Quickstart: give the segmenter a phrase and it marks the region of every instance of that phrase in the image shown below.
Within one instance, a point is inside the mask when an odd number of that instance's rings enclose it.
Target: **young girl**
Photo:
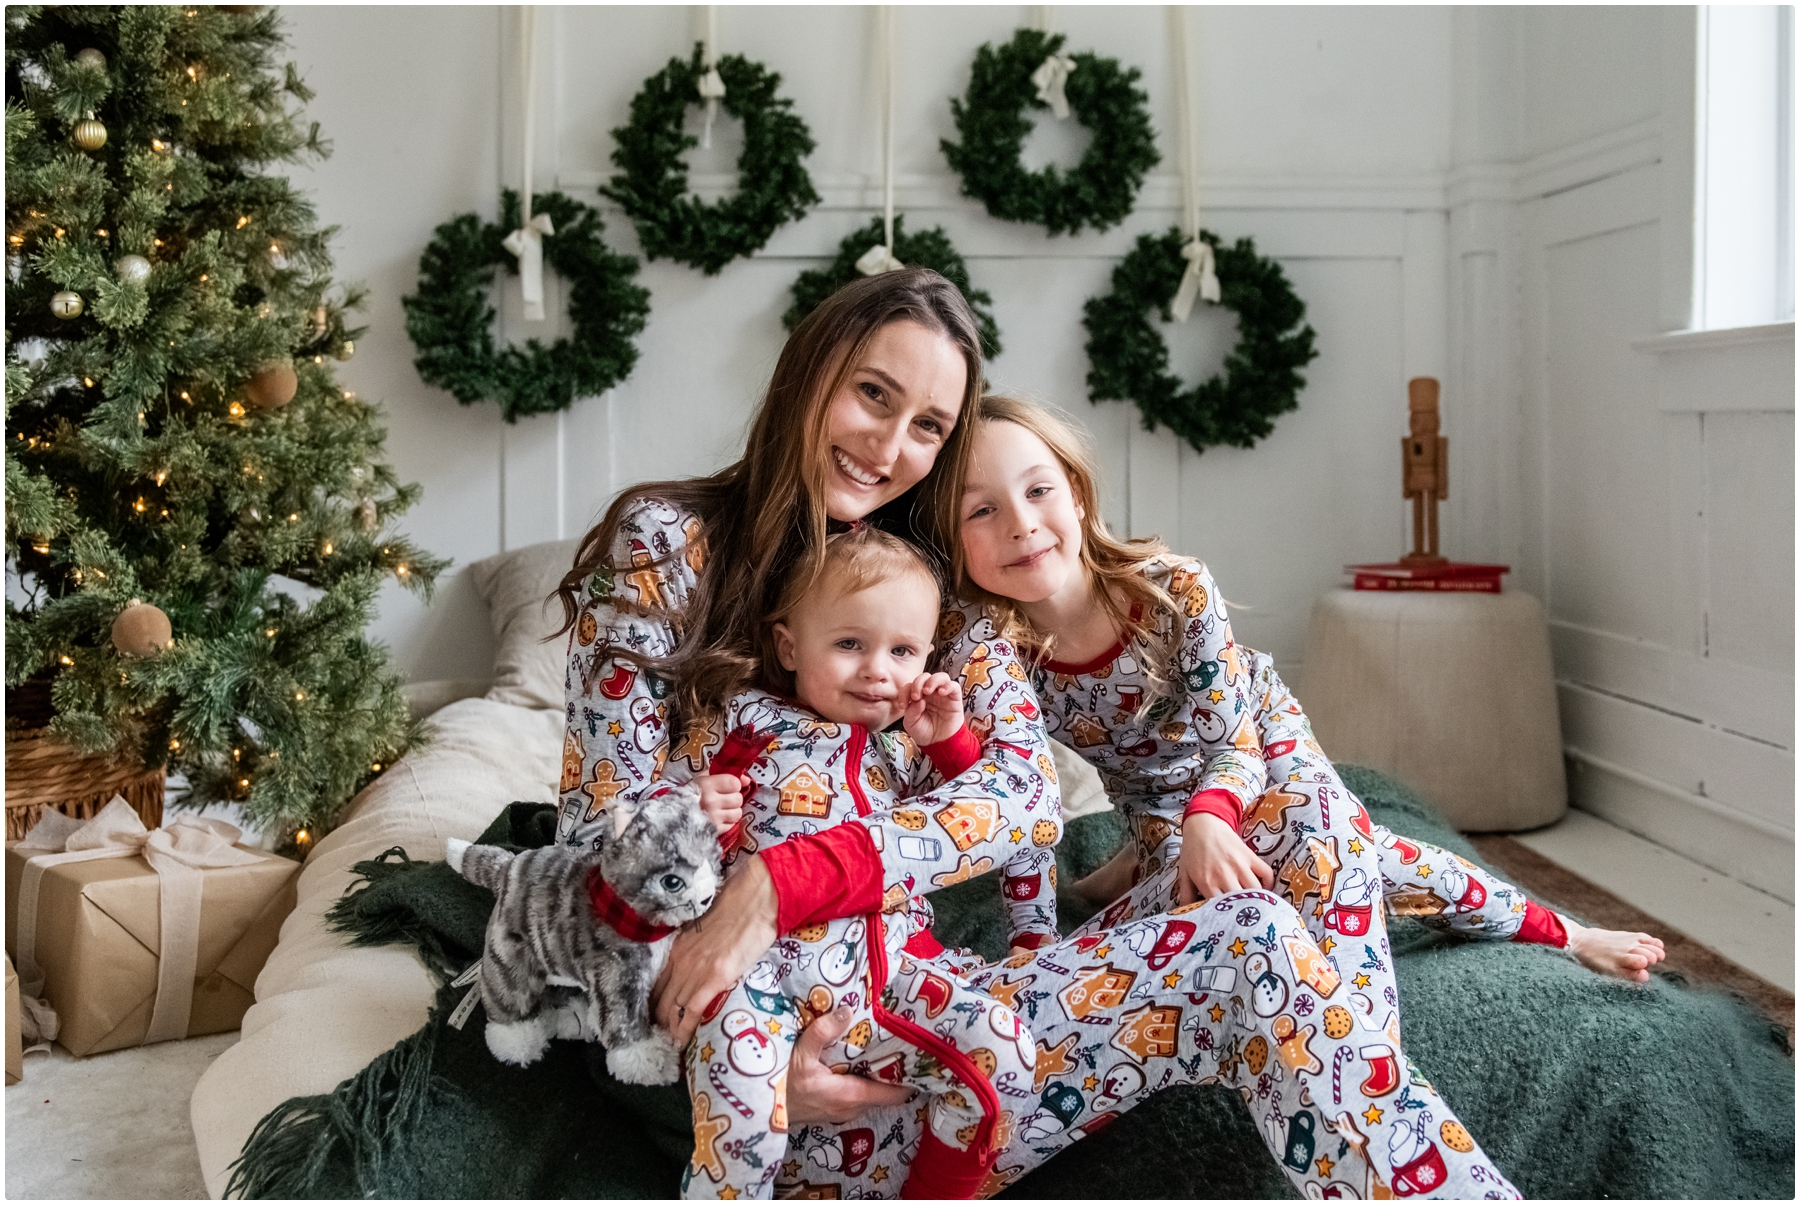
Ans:
[[[964,622],[1016,634],[1039,651],[1034,680],[1047,729],[1097,766],[1138,839],[1113,863],[1080,885],[1097,896],[1114,884],[1126,890],[1091,924],[1102,931],[1203,898],[1273,886],[1295,907],[1335,972],[1355,988],[1341,1017],[1328,1013],[1310,1055],[1331,1067],[1330,1116],[1335,1116],[1343,1078],[1365,1073],[1364,1095],[1377,1098],[1361,1119],[1381,1125],[1399,1046],[1398,1001],[1381,907],[1495,938],[1569,944],[1592,967],[1638,978],[1661,956],[1660,944],[1644,935],[1587,930],[1524,899],[1523,894],[1445,851],[1402,839],[1373,824],[1317,747],[1303,715],[1266,660],[1234,643],[1217,589],[1203,564],[1170,556],[1158,542],[1113,540],[1098,517],[1092,465],[1070,428],[1029,403],[984,397],[963,509],[962,563],[966,595],[987,600],[964,608]],[[1407,1196],[1421,1190],[1418,1166],[1403,1157],[1421,1150],[1426,1136],[1392,1134],[1387,1152],[1352,1141],[1382,1187]],[[1308,1195],[1369,1192],[1351,1160],[1319,1161]],[[1451,1118],[1437,1135],[1452,1152],[1474,1153],[1473,1139]],[[993,975],[975,975],[971,983],[994,993]],[[1413,1071],[1410,1090],[1431,1092]],[[1177,1059],[1192,1080],[1199,1064]],[[1448,1113],[1435,1098],[1430,1113]]]
[[[1311,919],[1324,946],[1374,941],[1373,905],[1476,936],[1566,947],[1590,969],[1640,981],[1663,955],[1661,943],[1648,935],[1585,928],[1530,901],[1520,891],[1445,850],[1396,837],[1371,821],[1314,741],[1309,722],[1265,655],[1235,644],[1218,589],[1204,564],[1169,554],[1160,541],[1115,541],[1095,513],[1093,471],[1073,430],[1037,406],[990,395],[980,402],[976,459],[965,499],[964,570],[970,596],[985,597],[1004,625],[1028,630],[1042,655],[1034,674],[1047,728],[1100,770],[1109,793],[1131,820],[1137,841],[1077,888],[1097,900],[1114,900],[1113,920],[1242,887],[1274,885]],[[1166,901],[1124,890],[1174,865]]]
[[[837,1049],[845,1070],[922,1090],[928,1098],[925,1138],[899,1186],[910,1197],[969,1199],[980,1185],[1015,1117],[1001,1095],[1023,1096],[1034,1075],[1034,1040],[1011,1010],[922,959],[938,953],[929,905],[913,893],[916,882],[944,887],[990,870],[992,859],[964,853],[1000,816],[995,802],[1015,787],[981,766],[982,745],[964,724],[962,691],[946,674],[924,672],[942,600],[938,576],[920,553],[902,540],[864,524],[827,540],[821,558],[795,572],[765,630],[763,687],[741,692],[717,715],[698,715],[674,771],[703,766],[702,804],[728,838],[727,877],[749,853],[780,862],[784,838],[820,832],[849,817],[863,817],[872,836],[913,868],[917,880],[893,885],[877,913],[805,925],[784,936],[732,991],[708,1006],[686,1057],[697,1144],[683,1184],[686,1198],[769,1197],[787,1143],[784,1092],[792,1045],[806,1024],[843,1004],[855,1020]],[[1016,946],[1054,941],[1054,845],[1061,832],[1055,782],[1037,778],[1021,808],[1030,828],[1014,830],[1014,853],[1004,866]],[[1001,714],[992,740],[1042,743],[1020,716]],[[1001,685],[991,681],[977,691],[989,702]],[[839,1149],[840,1163],[870,1153]],[[887,731],[904,716],[904,734]]]

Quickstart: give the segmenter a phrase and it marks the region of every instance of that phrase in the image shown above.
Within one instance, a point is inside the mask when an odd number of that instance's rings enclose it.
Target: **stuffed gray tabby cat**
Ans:
[[[552,1038],[598,1039],[607,1049],[607,1069],[623,1083],[673,1083],[680,1075],[679,1053],[666,1032],[651,1026],[649,1010],[650,989],[664,962],[675,926],[699,916],[711,905],[720,881],[720,849],[716,830],[699,808],[697,790],[683,782],[644,802],[634,816],[614,818],[618,828],[597,853],[555,845],[514,853],[454,839],[447,842],[447,862],[466,879],[494,892],[497,900],[487,926],[480,975],[481,999],[487,1013],[486,1042],[498,1060],[522,1066],[539,1059]]]

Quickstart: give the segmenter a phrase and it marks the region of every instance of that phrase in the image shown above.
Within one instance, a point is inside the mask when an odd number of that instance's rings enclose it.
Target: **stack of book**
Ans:
[[[1480,593],[1501,593],[1500,576],[1510,571],[1510,566],[1421,560],[1379,564],[1345,565],[1345,572],[1353,576],[1354,589],[1384,591],[1426,591]]]

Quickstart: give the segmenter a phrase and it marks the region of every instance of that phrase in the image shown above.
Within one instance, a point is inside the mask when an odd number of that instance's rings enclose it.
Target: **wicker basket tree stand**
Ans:
[[[92,818],[116,795],[123,796],[150,829],[161,825],[166,773],[160,768],[149,770],[133,759],[85,754],[46,731],[51,716],[48,683],[31,682],[7,692],[7,725],[5,739],[5,794],[6,842],[23,838],[48,806],[76,819]]]

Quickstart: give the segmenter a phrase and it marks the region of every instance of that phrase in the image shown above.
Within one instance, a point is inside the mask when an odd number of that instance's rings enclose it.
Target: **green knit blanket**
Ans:
[[[1464,940],[1400,920],[1391,929],[1408,1052],[1519,1188],[1533,1197],[1783,1197],[1794,1196],[1794,1066],[1782,1031],[1738,1001],[1661,976],[1642,988],[1597,977],[1553,950]],[[461,1031],[446,1022],[465,989],[443,987],[426,1025],[327,1095],[291,1099],[260,1121],[235,1165],[228,1196],[434,1198],[674,1197],[692,1141],[684,1089],[628,1087],[609,1080],[593,1048],[563,1041],[526,1070],[500,1064],[485,1050],[479,1009]],[[1238,1095],[1219,1086],[1165,1090],[1095,1137],[1077,1143],[1011,1188],[1008,1196],[1060,1198],[1291,1197],[1294,1191],[1260,1140]],[[413,862],[397,849],[357,868],[366,883],[335,906],[331,922],[359,944],[411,943],[445,983],[476,958],[493,898],[436,862]],[[1005,953],[998,885],[989,877],[935,893],[939,938],[995,957]],[[1474,858],[1474,852],[1439,816],[1389,779],[1347,766],[1342,775],[1380,824]],[[1110,812],[1072,821],[1058,855],[1064,884],[1097,867],[1123,840],[1122,821]],[[514,804],[497,819],[481,840],[523,848],[553,839],[549,805]],[[1065,928],[1084,919],[1084,908],[1063,899]]]

